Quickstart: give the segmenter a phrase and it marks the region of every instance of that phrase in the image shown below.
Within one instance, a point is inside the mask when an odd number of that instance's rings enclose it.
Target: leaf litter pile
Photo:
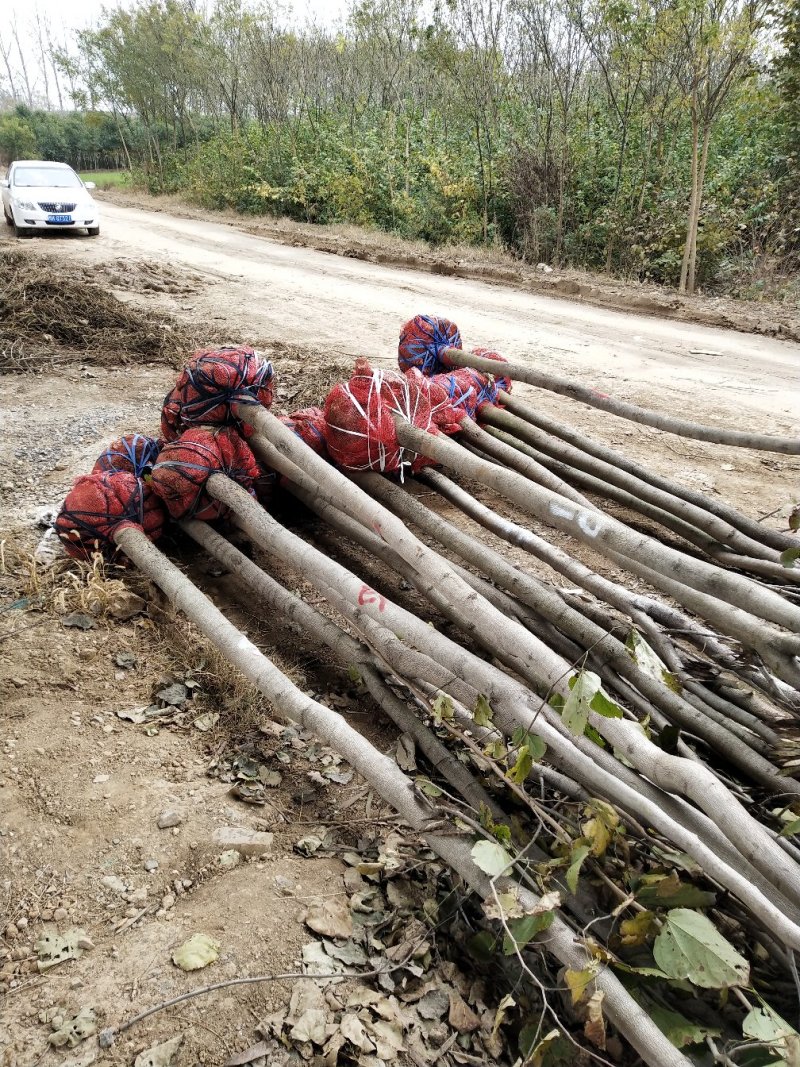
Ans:
[[[33,370],[52,365],[57,354],[64,350],[79,353],[82,360],[92,362],[129,362],[138,358],[175,362],[191,343],[186,330],[166,311],[154,315],[152,311],[121,300],[89,269],[71,262],[63,267],[50,258],[16,250],[4,251],[0,255],[0,373]]]
[[[663,1066],[799,1063],[797,951],[800,947],[800,781],[800,620],[796,505],[778,501],[779,521],[762,527],[725,504],[658,476],[510,395],[514,376],[676,434],[731,445],[800,455],[799,440],[706,427],[623,404],[531,368],[491,361],[504,378],[485,373],[486,349],[465,354],[455,325],[420,315],[402,330],[400,376],[357,364],[352,378],[327,393],[322,436],[308,437],[267,410],[264,363],[247,348],[199,354],[165,403],[165,414],[216,413],[202,446],[210,456],[221,436],[241,449],[240,430],[273,490],[265,508],[254,500],[254,476],[217,462],[195,479],[188,504],[168,492],[184,438],[166,444],[149,474],[117,486],[162,496],[170,508],[172,546],[199,545],[230,577],[241,606],[260,611],[273,627],[333,657],[348,697],[304,692],[157,550],[137,524],[97,528],[100,548],[128,556],[270,703],[274,718],[231,743],[215,703],[205,707],[195,675],[176,678],[128,717],[138,730],[197,729],[212,739],[211,774],[228,784],[236,801],[258,807],[274,833],[290,833],[300,813],[308,824],[293,842],[298,855],[335,855],[345,864],[345,894],[308,901],[304,923],[316,937],[302,948],[301,973],[287,1008],[259,1021],[257,1043],[229,1064],[502,1063],[557,1067],[595,1061]],[[361,731],[356,707],[384,711],[400,734],[389,754]],[[217,961],[218,942],[198,933],[176,952],[176,967],[203,970]],[[254,375],[259,404],[214,384],[219,366]],[[215,865],[235,865],[263,847],[258,837],[222,850]],[[68,495],[59,520],[63,541],[75,553],[75,499]],[[607,499],[649,520],[647,536],[608,514]],[[603,560],[639,580],[636,587],[603,576]],[[477,369],[475,380],[448,373],[440,358]],[[102,1031],[101,1045],[136,1023],[135,1018]],[[367,820],[350,819],[349,806],[366,796]],[[360,452],[368,462],[346,461],[347,436]],[[278,785],[293,798],[288,808],[273,799]],[[106,473],[90,485],[106,492]]]

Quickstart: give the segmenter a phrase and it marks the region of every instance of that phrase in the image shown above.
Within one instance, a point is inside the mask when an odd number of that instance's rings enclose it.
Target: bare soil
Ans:
[[[59,1064],[86,1067],[101,1055],[91,1041],[71,1051],[49,1048],[47,1013],[92,1007],[103,1027],[195,986],[230,977],[298,970],[301,946],[314,938],[302,921],[309,901],[345,894],[342,852],[385,836],[387,815],[357,782],[310,788],[308,774],[319,767],[309,737],[284,746],[289,763],[282,762],[269,723],[280,716],[205,662],[203,646],[133,574],[121,576],[127,587],[146,594],[147,610],[123,620],[110,611],[120,574],[46,578],[31,569],[38,509],[58,503],[75,475],[88,471],[106,442],[123,432],[157,430],[161,399],[175,377],[172,365],[155,360],[86,359],[86,351],[43,342],[48,358],[0,378],[0,497],[0,594],[0,692],[4,738],[0,761],[0,934],[0,976],[6,999],[0,1025],[3,1067]],[[283,411],[317,401],[360,353],[390,366],[401,321],[420,311],[434,310],[456,319],[470,343],[492,343],[516,358],[539,360],[565,374],[586,376],[627,398],[709,422],[796,434],[800,413],[799,345],[550,299],[513,287],[384,266],[281,244],[225,224],[107,205],[101,239],[43,238],[22,246],[60,267],[73,263],[154,322],[172,320],[198,336],[257,344],[272,354],[279,384],[276,406]],[[542,391],[520,387],[520,394],[661,472],[723,497],[748,514],[784,529],[800,471],[797,459],[687,441],[631,424]],[[288,1002],[291,982],[223,992],[156,1015],[124,1036],[103,1061],[129,1065],[139,1052],[178,1033],[185,1034],[179,1064],[223,1064],[232,1053],[253,1044],[255,1022]],[[178,544],[176,550],[195,578],[308,689],[341,708],[385,750],[395,737],[317,649],[286,641],[272,621],[236,603],[224,577]],[[283,777],[263,808],[241,803],[215,771],[222,756],[250,745]],[[154,731],[119,716],[147,704],[170,680],[197,679],[200,691],[189,711]],[[274,831],[274,845],[264,857],[221,869],[211,834],[226,825]],[[46,929],[84,928],[96,947],[80,959],[38,974],[34,944]],[[211,968],[188,976],[171,964],[171,951],[195,931],[220,941],[220,958]],[[414,597],[347,548],[327,544],[380,588],[422,611]],[[296,852],[297,841],[309,832],[330,833],[330,847],[307,857]],[[159,830],[157,819],[166,809],[181,812],[180,826]],[[75,611],[91,616],[89,630],[64,625]],[[91,589],[106,591],[105,610],[91,614]],[[193,724],[207,710],[221,715],[208,732]],[[126,883],[124,895],[102,882],[111,875]],[[285,576],[305,593],[302,576]]]

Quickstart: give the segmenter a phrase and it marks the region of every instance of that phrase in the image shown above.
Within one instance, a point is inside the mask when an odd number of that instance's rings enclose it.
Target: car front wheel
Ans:
[[[13,222],[15,235],[18,238],[27,238],[32,236],[32,230],[27,227],[22,227]]]
[[[9,213],[4,209],[4,216],[6,224],[13,227],[13,220]]]
[[[99,236],[100,232],[100,227],[99,226],[95,227],[87,227],[87,233],[89,237],[95,237]]]

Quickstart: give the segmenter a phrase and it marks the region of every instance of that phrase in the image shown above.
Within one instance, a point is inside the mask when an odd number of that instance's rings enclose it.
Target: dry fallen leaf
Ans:
[[[292,1040],[300,1043],[310,1041],[318,1045],[324,1044],[326,1037],[326,1026],[327,1016],[324,1010],[313,1008],[302,1013],[289,1031],[289,1035]]]
[[[453,1028],[460,1033],[467,1033],[472,1032],[480,1028],[480,1019],[473,1010],[469,1007],[460,994],[455,991],[451,991],[448,1021]]]
[[[375,1045],[367,1035],[365,1028],[363,1024],[355,1013],[346,1012],[341,1016],[340,1027],[342,1035],[352,1044],[361,1051],[368,1053],[374,1051]]]
[[[584,1033],[588,1040],[598,1048],[602,1050],[606,1049],[606,1033],[602,1007],[605,993],[601,990],[597,990],[591,996],[587,1004],[587,1017],[584,1028]]]
[[[134,1067],[169,1067],[173,1060],[183,1040],[183,1034],[179,1034],[173,1038],[143,1051],[137,1056],[134,1062]],[[236,1063],[246,1063],[246,1060],[237,1060]]]
[[[349,906],[346,900],[341,897],[335,897],[314,903],[309,908],[305,918],[306,925],[315,932],[327,937],[343,939],[349,938],[353,932],[353,922]]]
[[[384,1020],[372,1021],[368,1024],[370,1033],[375,1046],[376,1054],[379,1059],[388,1060],[395,1059],[400,1052],[405,1051],[403,1039],[402,1028],[397,1024]]]

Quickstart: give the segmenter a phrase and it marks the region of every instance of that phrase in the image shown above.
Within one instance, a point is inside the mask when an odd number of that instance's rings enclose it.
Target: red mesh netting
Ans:
[[[431,463],[427,458],[404,450],[398,442],[393,417],[397,413],[419,428],[435,432],[428,390],[420,387],[416,375],[373,369],[366,359],[356,361],[354,372],[349,381],[334,386],[325,401],[325,438],[332,461],[345,469],[396,472],[409,465],[414,472]]]
[[[479,403],[478,397],[479,385],[475,380],[474,373],[466,369],[458,369],[446,374],[436,374],[425,380],[431,400],[433,421],[440,430],[447,435],[457,433],[464,418],[474,419],[475,413]]]
[[[165,445],[152,472],[151,481],[154,490],[163,501],[173,519],[192,517],[210,522],[226,512],[225,506],[205,493],[205,483],[212,473],[224,474],[250,491],[261,473],[254,456],[234,427],[223,427],[215,431],[198,427],[185,431],[179,439]]]
[[[417,315],[402,326],[400,336],[398,350],[398,364],[404,372],[416,367],[427,377],[447,370],[440,357],[443,350],[448,347],[461,348],[462,343],[458,327],[448,319],[435,316]]]
[[[179,376],[175,386],[165,398],[162,410],[161,429],[165,441],[175,440],[189,425],[239,425],[244,436],[249,436],[252,430],[240,422],[230,409],[232,404],[259,404],[268,408],[273,401],[273,365],[249,347],[222,347],[197,351]]]
[[[155,438],[136,433],[126,435],[113,441],[100,456],[95,463],[91,473],[100,473],[108,471],[123,471],[142,478],[148,475],[157,459],[161,445]]]
[[[494,375],[493,394],[491,384],[487,380],[487,376],[481,372],[473,371],[474,374],[478,374],[485,383],[485,388],[491,390],[482,398],[481,402],[496,403],[498,389],[502,389],[506,392],[510,393],[512,389],[512,379],[502,375]],[[483,358],[493,360],[500,362],[508,362],[507,359],[494,350],[481,347],[473,347],[471,350],[472,353]]]
[[[114,548],[113,535],[126,527],[141,527],[151,541],[157,540],[163,530],[165,515],[162,503],[145,482],[128,472],[103,472],[78,477],[65,499],[55,523],[55,528],[68,554],[75,558],[89,558],[96,551],[110,552]]]
[[[325,414],[322,408],[316,407],[308,407],[294,412],[287,416],[279,416],[280,420],[307,444],[314,452],[326,458],[327,454],[325,439]]]

